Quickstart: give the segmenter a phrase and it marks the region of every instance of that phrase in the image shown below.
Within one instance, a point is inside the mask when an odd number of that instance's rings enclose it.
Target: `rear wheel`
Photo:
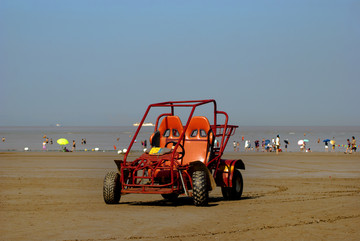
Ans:
[[[115,172],[116,171],[112,171],[107,173],[104,179],[103,188],[103,197],[106,204],[116,204],[119,202],[121,195],[121,190],[120,177],[119,173]]]
[[[240,199],[243,191],[243,181],[241,173],[238,169],[235,169],[233,174],[232,183],[232,187],[223,187],[221,188],[223,196],[225,200],[236,200]]]
[[[194,204],[197,206],[206,206],[208,203],[208,192],[206,175],[205,171],[195,171],[192,176],[193,188],[193,192]]]

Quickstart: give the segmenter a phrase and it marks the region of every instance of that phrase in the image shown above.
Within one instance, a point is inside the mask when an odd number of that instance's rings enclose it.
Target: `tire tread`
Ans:
[[[114,171],[110,171],[105,175],[103,187],[103,197],[106,204],[115,204],[119,203],[120,197],[121,196],[120,193],[121,191],[119,179],[120,179],[120,175],[116,172]]]
[[[194,204],[197,206],[206,206],[208,203],[208,191],[207,186],[206,173],[203,171],[195,171],[192,176],[193,184],[193,192]]]

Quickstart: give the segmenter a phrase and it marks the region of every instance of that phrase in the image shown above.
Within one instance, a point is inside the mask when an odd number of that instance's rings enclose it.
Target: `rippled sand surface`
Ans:
[[[0,240],[182,240],[346,240],[360,240],[360,154],[353,155],[338,153],[281,153],[277,155],[271,153],[227,154],[223,157],[231,159],[243,159],[247,169],[242,171],[244,182],[244,192],[241,200],[233,201],[223,201],[220,188],[210,193],[209,207],[194,207],[191,198],[181,196],[175,203],[164,201],[160,195],[122,195],[119,205],[105,205],[102,195],[103,178],[107,171],[116,169],[113,159],[120,158],[113,153],[63,153],[59,152],[33,153],[8,152],[0,154]]]

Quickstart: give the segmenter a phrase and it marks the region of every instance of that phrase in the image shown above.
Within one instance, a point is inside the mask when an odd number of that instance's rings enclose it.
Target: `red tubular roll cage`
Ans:
[[[220,147],[217,151],[218,156],[222,156],[223,153],[228,141],[230,136],[234,135],[235,129],[239,126],[232,125],[228,125],[228,114],[222,111],[218,111],[216,101],[214,99],[210,99],[206,100],[202,100],[180,101],[172,101],[150,104],[147,109],[129,145],[128,150],[124,157],[124,162],[126,163],[127,158],[130,151],[143,124],[151,108],[156,107],[171,107],[171,113],[165,113],[160,115],[157,119],[155,126],[155,132],[158,127],[159,119],[164,116],[170,115],[174,115],[174,107],[191,107],[192,109],[184,129],[179,138],[179,140],[184,140],[184,136],[188,126],[196,108],[196,107],[207,104],[213,103],[214,107],[214,124],[210,126],[214,133],[215,137],[220,137],[221,135],[221,140]],[[225,116],[225,124],[221,125],[217,125],[217,114],[221,114]],[[179,141],[175,147],[176,151],[177,149],[181,141]],[[172,155],[175,156],[175,150]]]

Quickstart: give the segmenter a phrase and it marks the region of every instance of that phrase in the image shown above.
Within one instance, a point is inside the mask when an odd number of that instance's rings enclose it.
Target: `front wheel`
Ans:
[[[106,204],[118,204],[121,196],[121,189],[120,176],[118,172],[112,171],[107,173],[104,179],[103,188],[103,197]]]
[[[206,206],[208,203],[208,190],[207,185],[206,172],[204,171],[195,171],[192,176],[193,188],[193,194],[194,202],[195,206]]]
[[[235,169],[233,174],[232,183],[232,187],[223,187],[221,188],[223,196],[225,200],[236,200],[240,199],[243,191],[243,179],[241,173],[238,169]]]

